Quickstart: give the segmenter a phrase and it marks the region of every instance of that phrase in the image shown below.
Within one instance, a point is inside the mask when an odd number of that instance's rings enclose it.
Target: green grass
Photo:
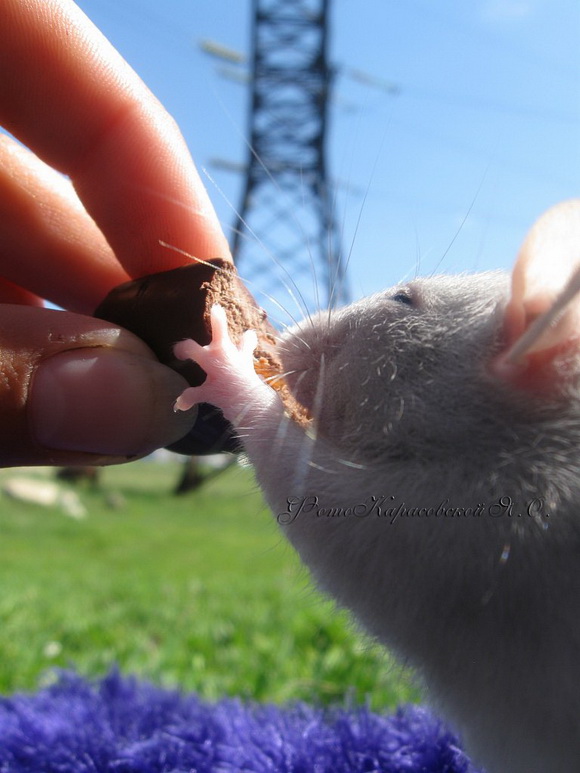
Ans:
[[[290,547],[282,540],[253,483],[250,471],[235,466],[208,482],[198,492],[179,498],[170,494],[180,472],[177,465],[140,462],[102,471],[103,492],[77,488],[90,514],[80,522],[53,508],[44,508],[4,498],[0,500],[0,692],[37,688],[51,667],[70,667],[87,676],[102,675],[116,662],[123,673],[134,673],[160,684],[194,690],[208,698],[232,695],[277,702],[300,699],[323,703],[368,700],[374,708],[388,707],[417,697],[408,680],[383,651],[355,632],[347,617],[314,592]],[[106,492],[121,495],[125,504],[116,510],[107,505]],[[1,470],[0,482],[20,472]]]

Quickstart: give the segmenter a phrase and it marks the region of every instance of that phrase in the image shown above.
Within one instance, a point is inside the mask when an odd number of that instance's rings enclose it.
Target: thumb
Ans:
[[[173,402],[188,385],[183,378],[159,362],[144,343],[127,331],[104,321],[67,312],[17,305],[0,305],[0,466],[100,464],[119,463],[148,453],[178,440],[187,433],[195,417],[173,412]]]

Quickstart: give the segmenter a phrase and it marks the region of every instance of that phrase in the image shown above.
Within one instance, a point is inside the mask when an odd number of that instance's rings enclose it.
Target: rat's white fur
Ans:
[[[209,378],[190,398],[212,402],[243,432],[244,444],[270,507],[320,586],[353,611],[364,627],[415,667],[435,705],[463,734],[468,750],[493,773],[569,773],[580,769],[580,614],[580,466],[577,461],[580,427],[576,361],[568,361],[559,388],[537,397],[494,378],[489,365],[501,346],[502,313],[508,295],[508,278],[499,274],[421,280],[309,320],[285,336],[281,350],[293,392],[315,415],[316,431],[310,435],[286,418],[279,400],[248,366],[248,346],[241,355],[224,335],[225,316],[214,313],[211,320],[220,345],[194,353]],[[395,517],[385,509],[402,505],[414,513]]]

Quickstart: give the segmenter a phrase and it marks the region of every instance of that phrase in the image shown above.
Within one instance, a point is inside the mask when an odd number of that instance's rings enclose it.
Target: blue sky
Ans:
[[[344,249],[350,253],[349,274],[353,297],[372,293],[418,273],[471,271],[510,267],[527,229],[542,211],[561,200],[580,195],[580,8],[577,0],[407,0],[331,0],[331,62],[339,68],[331,117],[329,159],[330,173],[344,184],[337,197],[337,216],[342,228]],[[219,76],[219,62],[201,51],[199,41],[208,38],[248,54],[251,10],[249,0],[80,0],[79,5],[110,39],[179,122],[198,167],[211,175],[206,184],[227,234],[240,201],[242,178],[211,166],[216,157],[243,164],[246,158],[247,94],[244,86]],[[400,90],[396,97],[348,78],[350,68],[396,83]]]

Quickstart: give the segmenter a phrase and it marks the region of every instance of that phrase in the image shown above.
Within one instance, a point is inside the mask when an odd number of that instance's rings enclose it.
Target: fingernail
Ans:
[[[37,442],[46,448],[94,453],[115,456],[140,456],[176,441],[185,435],[194,419],[186,414],[174,414],[173,407],[175,400],[187,385],[181,376],[153,359],[105,347],[94,348],[70,350],[53,356],[41,362],[34,374],[28,404],[29,418],[32,432]]]

